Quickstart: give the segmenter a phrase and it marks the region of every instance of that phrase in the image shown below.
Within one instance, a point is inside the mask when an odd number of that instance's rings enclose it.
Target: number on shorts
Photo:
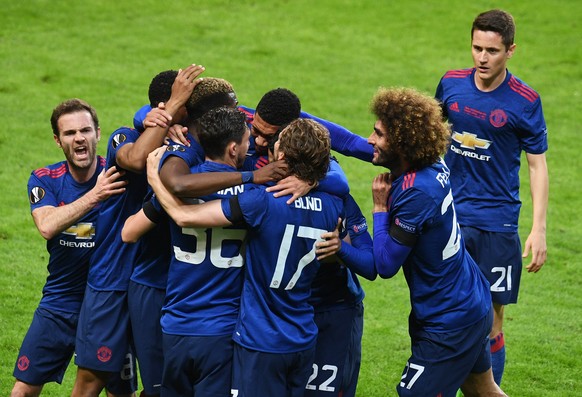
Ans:
[[[407,389],[411,389],[415,383],[424,371],[425,367],[423,366],[408,362],[407,361],[406,368],[406,372],[402,375],[401,380],[403,380],[408,377],[409,372],[411,369],[416,371],[414,375],[412,377],[408,382],[409,383],[403,382],[405,381],[400,382],[400,387],[406,388]]]
[[[333,392],[335,391],[335,387],[328,386],[336,379],[338,370],[337,366],[333,365],[325,365],[321,367],[322,371],[331,371],[330,376],[317,387],[317,386],[310,383],[317,378],[318,374],[318,365],[314,363],[312,366],[313,371],[310,377],[306,386],[306,390],[316,390],[319,388],[320,391]]]
[[[512,277],[511,279],[512,266],[508,266],[508,268],[500,267],[496,267],[492,268],[491,273],[500,273],[499,277],[495,283],[491,285],[490,290],[493,292],[501,292],[510,291],[512,288]],[[506,278],[506,287],[501,285]]]
[[[131,353],[127,353],[126,355],[124,364],[121,371],[120,372],[120,378],[123,380],[129,380],[133,379],[134,375],[133,360],[132,355]]]

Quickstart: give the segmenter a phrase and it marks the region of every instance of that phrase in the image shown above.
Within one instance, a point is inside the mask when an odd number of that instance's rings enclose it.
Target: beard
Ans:
[[[377,149],[377,155],[373,158],[372,162],[374,165],[381,166],[385,167],[389,169],[392,169],[400,165],[400,156],[394,151],[389,150],[385,151]]]
[[[96,148],[88,144],[83,154],[79,156],[71,146],[64,151],[66,159],[70,167],[80,171],[85,170],[91,168],[93,164],[96,160]]]

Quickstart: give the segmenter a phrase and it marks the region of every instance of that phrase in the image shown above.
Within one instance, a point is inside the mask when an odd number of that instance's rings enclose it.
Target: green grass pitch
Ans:
[[[234,85],[241,103],[254,107],[264,91],[285,86],[298,94],[306,111],[339,123],[367,138],[374,122],[369,110],[369,101],[379,86],[411,86],[432,95],[441,76],[448,69],[470,67],[470,24],[477,13],[497,6],[513,13],[517,24],[517,51],[508,68],[541,93],[549,134],[550,203],[548,217],[548,261],[539,274],[523,274],[520,301],[506,310],[507,365],[502,387],[511,396],[572,396],[581,394],[582,320],[582,233],[579,224],[582,211],[582,194],[579,129],[582,124],[582,77],[580,41],[582,34],[582,3],[574,0],[533,0],[468,2],[464,1],[282,0],[132,1],[87,0],[80,2],[37,0],[2,2],[0,33],[0,299],[0,395],[9,395],[13,382],[12,371],[20,344],[40,298],[46,275],[46,245],[32,223],[25,185],[31,170],[62,159],[62,152],[53,144],[49,118],[55,104],[70,97],[84,98],[98,110],[103,135],[98,152],[104,154],[105,142],[115,127],[131,124],[133,113],[147,101],[147,87],[152,77],[160,71],[196,63],[206,66],[205,76],[224,77]],[[409,308],[407,288],[400,273],[394,279],[363,283],[366,291],[363,351],[358,397],[393,396],[409,351],[407,320]],[[338,156],[347,174],[352,192],[366,215],[371,219],[371,179],[382,170],[354,159]],[[522,169],[522,212],[520,233],[524,240],[531,224],[531,202],[526,168]],[[76,371],[71,363],[62,386],[47,384],[43,396],[69,396]]]

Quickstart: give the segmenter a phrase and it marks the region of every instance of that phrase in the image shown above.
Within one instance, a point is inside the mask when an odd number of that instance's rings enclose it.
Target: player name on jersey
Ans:
[[[297,199],[294,203],[295,208],[314,211],[322,211],[322,203],[321,199],[316,197],[305,196]]]

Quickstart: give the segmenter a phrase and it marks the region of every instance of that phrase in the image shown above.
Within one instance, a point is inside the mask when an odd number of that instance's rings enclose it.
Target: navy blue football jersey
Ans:
[[[531,88],[508,72],[506,78],[500,86],[491,92],[480,91],[474,83],[475,68],[448,71],[441,79],[436,92],[436,98],[441,101],[444,114],[452,125],[452,142],[444,160],[451,170],[451,182],[460,224],[464,226],[469,226],[492,232],[516,232],[521,204],[519,196],[519,172],[521,150],[533,154],[542,154],[548,149],[546,125],[539,95]]]
[[[99,203],[73,225],[46,242],[49,255],[48,274],[41,301],[39,306],[46,308],[75,313],[79,312],[86,285],[90,258],[95,248],[95,238],[98,213],[101,204]],[[58,207],[72,203],[84,195],[95,186],[98,176],[105,167],[105,159],[98,155],[96,172],[90,180],[84,183],[78,183],[71,175],[66,161],[59,162],[33,171],[28,182],[28,189],[31,211],[44,206]]]
[[[96,233],[96,249],[91,261],[88,278],[89,286],[98,291],[126,291],[128,286],[139,247],[139,244],[124,244],[121,238],[121,231],[126,219],[131,215],[139,211],[147,191],[147,178],[145,173],[139,174],[127,171],[124,177],[128,182],[124,193],[111,196],[102,202],[100,210],[98,223],[99,227]],[[108,142],[107,151],[107,167],[117,166],[116,155],[119,149],[127,144],[136,142],[140,135],[139,131],[126,127],[121,127],[112,133]]]
[[[343,218],[343,204],[341,199],[323,192],[313,191],[290,205],[286,204],[289,196],[274,198],[272,193],[266,192],[265,186],[255,186],[236,197],[236,201],[222,200],[222,205],[225,216],[236,223],[236,207],[233,214],[233,205],[237,206],[249,230],[248,241],[245,254],[246,264],[245,279],[241,301],[240,313],[233,338],[236,343],[253,350],[275,353],[288,353],[302,351],[314,346],[317,334],[317,328],[313,318],[313,308],[308,301],[313,280],[319,268],[319,263],[315,258],[315,243],[321,240],[321,234],[335,229],[339,217]]]

